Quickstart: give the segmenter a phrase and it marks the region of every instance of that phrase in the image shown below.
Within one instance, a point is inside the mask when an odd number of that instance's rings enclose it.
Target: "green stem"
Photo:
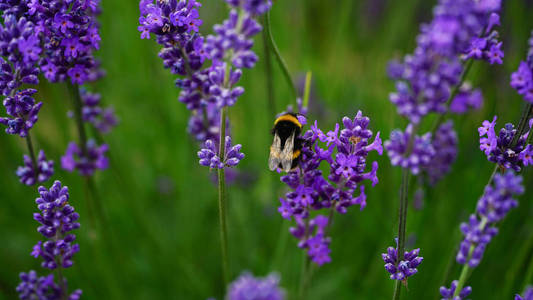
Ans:
[[[524,289],[529,285],[533,283],[533,254],[532,256],[528,266],[525,276],[525,281],[523,285],[523,289]]]
[[[28,133],[25,139],[26,139],[28,151],[31,159],[33,168],[35,171],[35,177],[37,181],[37,179],[39,175],[39,172],[38,165],[31,137],[31,135],[28,131]]]
[[[303,300],[305,299],[305,291],[306,279],[308,271],[309,261],[306,251],[303,251],[302,260],[302,264],[300,276],[299,292],[298,293],[299,296],[298,299]]]
[[[469,274],[470,268],[468,265],[468,263],[465,263],[461,272],[457,286],[454,293],[453,297],[458,297],[463,288],[468,278]],[[471,246],[470,251],[471,253],[473,250],[473,246]]]
[[[311,71],[308,71],[306,74],[304,90],[303,102],[302,107],[307,110],[309,102],[311,85],[312,73]]]
[[[87,156],[87,138],[83,120],[82,113],[82,102],[78,84],[74,85],[69,83],[68,86],[71,91],[72,95],[74,112],[74,116],[77,127],[78,132],[80,141],[80,147],[84,156]]]
[[[525,132],[528,125],[528,121],[529,117],[533,112],[533,106],[531,103],[527,103],[524,109],[520,120],[518,125],[516,134],[515,135],[511,144],[511,148],[515,146],[518,142],[520,138]]]
[[[265,66],[266,86],[268,99],[268,103],[269,111],[272,118],[276,115],[276,107],[275,100],[274,85],[272,71],[271,51],[268,43],[269,38],[266,30],[262,32],[264,50]],[[264,19],[263,24],[266,29],[267,23],[266,19],[268,17],[265,15]]]
[[[459,84],[455,85],[445,103],[450,103],[455,98],[464,82],[469,72],[470,71],[474,61],[473,59],[469,59],[466,64],[460,77]],[[433,126],[432,132],[435,132],[444,120],[447,113],[448,113],[448,109],[445,113],[439,115]]]
[[[229,282],[229,265],[228,260],[227,237],[226,208],[226,197],[225,174],[225,170],[226,169],[222,168],[218,170],[218,197],[219,213],[220,229],[221,245],[222,263],[223,279],[226,286]],[[220,127],[219,150],[219,156],[222,161],[225,155],[225,145],[226,125],[226,121],[227,107],[223,107],[221,111]]]
[[[399,263],[403,258],[405,250],[406,221],[407,217],[408,195],[408,189],[410,173],[408,168],[402,168],[402,175],[400,193],[399,221],[398,231],[398,235],[397,262]],[[396,300],[400,299],[401,289],[401,281],[395,280],[395,286],[392,300]]]
[[[293,95],[294,99],[298,98],[298,93],[287,66],[275,42],[271,31],[270,18],[270,13],[267,11],[265,19],[265,31],[268,37],[269,42],[270,46],[274,52],[276,58],[285,78],[288,85]]]

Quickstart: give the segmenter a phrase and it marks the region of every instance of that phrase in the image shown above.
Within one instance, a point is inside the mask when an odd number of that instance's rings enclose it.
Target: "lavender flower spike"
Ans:
[[[240,152],[242,146],[239,144],[232,146],[231,141],[231,137],[226,136],[225,143],[225,156],[222,160],[218,155],[218,151],[215,143],[211,140],[206,140],[205,147],[198,152],[198,156],[200,159],[199,163],[204,166],[209,167],[213,169],[221,169],[225,167],[232,167],[237,165],[243,159],[245,155]]]
[[[445,287],[440,287],[440,292],[442,297],[441,300],[462,300],[466,298],[472,291],[472,287],[468,286],[462,289],[458,296],[459,297],[453,297],[454,294],[456,290],[458,282],[459,281],[456,280],[452,281],[451,286],[449,289]]]
[[[533,286],[532,288],[531,286],[527,288],[523,295],[523,297],[517,294],[516,296],[515,294],[515,300],[533,300]]]
[[[38,227],[38,231],[47,239],[44,243],[40,241],[34,246],[31,255],[36,258],[39,257],[43,258],[42,267],[52,270],[64,268],[68,268],[73,265],[72,256],[79,251],[79,244],[73,244],[76,236],[70,232],[81,227],[78,222],[79,216],[68,202],[69,198],[68,188],[63,186],[60,181],[55,181],[50,190],[42,186],[38,189],[40,196],[35,201],[40,211],[39,213],[34,213],[34,219],[42,225]],[[69,295],[67,289],[67,280],[60,275],[58,279],[60,284],[55,283],[53,274],[43,277],[38,277],[36,271],[31,271],[28,273],[20,273],[21,282],[17,288],[20,299],[26,299],[30,300],[37,299],[57,300],[61,299],[78,300],[81,296],[81,290],[76,290]]]
[[[518,70],[511,75],[511,86],[516,89],[519,94],[523,96],[525,101],[533,104],[533,44],[530,43],[530,47],[526,61],[522,61],[519,65]],[[532,38],[529,40],[533,40],[533,31],[531,32]]]
[[[86,147],[86,155],[83,151],[76,143],[72,142],[68,145],[65,155],[61,159],[61,164],[62,168],[70,172],[74,171],[76,168],[83,176],[90,176],[98,169],[102,170],[107,169],[109,165],[109,161],[105,154],[108,150],[107,144],[105,144],[98,146],[94,140],[88,140]]]
[[[229,286],[227,297],[228,300],[285,300],[285,292],[279,288],[279,277],[273,273],[264,278],[255,278],[252,274],[245,272]]]
[[[32,185],[38,182],[41,183],[46,181],[53,175],[54,169],[54,162],[51,160],[47,160],[43,150],[42,149],[39,153],[37,160],[37,169],[34,168],[33,163],[31,159],[28,155],[24,155],[24,165],[19,167],[16,172],[16,173],[20,180],[20,182],[26,185]]]
[[[391,274],[390,279],[404,281],[409,277],[417,273],[418,272],[417,267],[423,262],[423,257],[419,257],[420,250],[419,248],[411,251],[404,251],[403,261],[398,261],[398,252],[397,248],[390,247],[387,249],[387,253],[383,253],[382,257],[385,263],[385,269]],[[397,238],[396,241],[397,244]]]

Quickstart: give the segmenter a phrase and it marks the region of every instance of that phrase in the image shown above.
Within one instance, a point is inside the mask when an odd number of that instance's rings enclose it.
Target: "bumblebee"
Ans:
[[[270,170],[275,170],[277,167],[286,172],[289,172],[297,166],[301,156],[302,142],[300,136],[302,129],[302,125],[299,121],[296,114],[292,113],[285,113],[278,117],[275,121],[271,132],[274,137],[272,145],[270,148],[269,165]]]

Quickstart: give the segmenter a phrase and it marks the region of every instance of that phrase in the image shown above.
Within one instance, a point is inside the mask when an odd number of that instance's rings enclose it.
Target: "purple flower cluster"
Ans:
[[[525,191],[522,182],[522,177],[514,174],[511,170],[502,175],[498,174],[494,177],[494,186],[490,185],[486,186],[483,196],[479,200],[477,204],[476,213],[471,215],[468,223],[461,223],[461,230],[465,237],[460,246],[456,259],[459,264],[467,264],[471,267],[476,267],[480,263],[485,249],[487,245],[498,232],[495,224],[503,219],[511,209],[516,207],[518,203],[513,197],[521,194]]]
[[[41,1],[28,1],[28,10],[26,14],[33,19],[37,25],[36,32],[41,36],[44,45],[43,58],[40,64],[41,71],[50,82],[62,82],[70,78],[71,83],[80,85],[90,81],[94,81],[103,76],[103,72],[99,69],[99,63],[94,57],[93,52],[98,49],[100,41],[99,26],[96,20],[96,15],[100,13],[99,0],[86,1],[82,0],[63,1],[53,0],[45,0]]]
[[[523,297],[517,294],[516,296],[515,294],[515,300],[533,300],[533,287],[528,287],[525,292],[524,291]]]
[[[216,150],[219,144],[220,111],[225,107],[234,105],[239,97],[244,93],[244,89],[237,85],[242,75],[242,68],[252,68],[258,60],[257,56],[251,49],[254,43],[252,38],[261,31],[262,27],[253,18],[267,11],[271,6],[271,0],[230,0],[226,1],[233,7],[229,14],[229,18],[222,23],[214,26],[214,34],[204,38],[197,32],[202,24],[198,11],[201,4],[195,0],[177,0],[161,1],[141,0],[139,5],[140,11],[139,25],[138,29],[141,33],[141,38],[149,39],[152,33],[156,36],[156,41],[163,46],[159,54],[165,67],[175,74],[181,76],[176,81],[176,86],[181,89],[179,100],[192,112],[189,122],[188,130],[193,137],[206,144],[206,148],[200,150],[202,165],[214,166],[222,163],[216,161],[218,155]]]
[[[373,186],[378,183],[377,173],[378,163],[374,161],[370,171],[367,171],[367,157],[370,151],[375,151],[382,155],[382,143],[378,132],[371,144],[373,133],[368,127],[370,120],[359,111],[353,119],[344,116],[342,122],[344,127],[341,131],[338,123],[335,129],[324,134],[319,128],[316,121],[304,135],[300,137],[302,145],[299,167],[293,170],[281,178],[291,189],[284,198],[280,199],[281,205],[278,210],[285,219],[294,219],[297,226],[291,229],[291,233],[300,240],[298,246],[303,249],[307,249],[307,253],[314,262],[320,265],[331,260],[329,256],[329,246],[330,239],[326,234],[332,219],[318,214],[314,219],[310,219],[310,212],[325,209],[330,211],[330,216],[336,211],[342,214],[346,213],[349,206],[359,205],[362,210],[366,205],[366,196],[363,181],[370,180]],[[330,167],[329,174],[326,178],[319,167],[324,160]],[[304,118],[300,117],[303,123]]]
[[[417,267],[423,262],[423,257],[419,257],[420,249],[418,248],[411,251],[405,251],[402,260],[398,262],[398,252],[397,248],[390,247],[387,249],[387,253],[382,253],[382,258],[385,263],[385,269],[391,274],[390,277],[393,280],[398,280],[402,281],[407,280],[407,278],[417,273],[418,272]],[[397,244],[397,238],[396,241]]]
[[[78,222],[79,216],[68,202],[69,198],[68,188],[62,186],[61,182],[55,181],[53,185],[49,190],[42,186],[38,189],[40,196],[36,200],[40,213],[34,213],[34,219],[42,225],[38,227],[38,231],[47,239],[44,243],[40,241],[35,245],[31,254],[36,258],[40,256],[43,260],[42,267],[52,270],[59,268],[67,268],[73,265],[72,256],[79,251],[79,244],[73,244],[75,239],[75,235],[69,232],[80,227]],[[77,290],[69,295],[67,291],[62,288],[66,286],[66,279],[60,277],[61,284],[55,284],[53,275],[39,278],[34,270],[27,273],[20,273],[21,282],[17,288],[17,291],[21,299],[40,299],[55,300],[64,299],[75,300],[80,298],[81,294],[81,290]]]
[[[392,165],[410,169],[413,174],[419,174],[424,167],[428,167],[432,159],[435,155],[436,151],[432,142],[432,137],[431,133],[427,133],[422,136],[413,136],[413,126],[411,123],[404,132],[397,130],[392,131],[389,140],[385,141],[384,145]]]
[[[13,95],[14,91],[23,84],[38,84],[38,78],[39,70],[37,65],[42,51],[39,39],[36,35],[37,28],[33,22],[25,17],[20,17],[10,13],[6,10],[3,15],[3,21],[0,25],[0,93],[5,96]],[[12,5],[3,4],[7,9]]]
[[[226,135],[225,142],[225,155],[222,160],[218,155],[218,149],[215,148],[215,143],[211,140],[207,140],[205,143],[205,147],[198,152],[198,156],[200,159],[199,163],[204,166],[209,167],[213,169],[222,169],[226,167],[231,167],[235,166],[243,159],[245,155],[240,152],[242,146],[239,144],[232,146],[230,137]]]
[[[108,133],[118,124],[118,120],[116,116],[112,107],[104,108],[100,107],[101,95],[97,93],[92,93],[84,89],[80,89],[80,95],[82,102],[82,120],[93,125],[100,133],[104,134]],[[69,116],[73,117],[73,112],[69,112]]]
[[[433,185],[439,181],[442,177],[450,171],[450,167],[457,157],[457,148],[458,140],[457,135],[453,127],[453,122],[450,120],[443,124],[438,128],[432,141],[432,145],[435,150],[435,153],[431,160],[431,163],[427,165],[424,169],[429,178],[429,183]]]
[[[0,124],[7,126],[6,133],[11,134],[18,135],[21,137],[27,137],[29,131],[38,120],[38,113],[42,105],[42,101],[37,104],[33,96],[37,91],[34,89],[26,89],[24,90],[18,91],[12,96],[6,97],[3,103],[7,113],[10,117],[0,117]]]
[[[519,94],[523,96],[526,101],[533,104],[533,31],[532,36],[530,40],[530,46],[527,57],[526,61],[522,61],[519,66],[517,71],[511,75],[511,86],[517,90]]]
[[[451,94],[451,89],[460,82],[462,70],[461,59],[475,58],[480,59],[487,59],[491,63],[500,63],[503,56],[501,49],[501,43],[497,41],[497,32],[491,31],[494,26],[499,24],[499,18],[497,14],[500,9],[500,1],[440,0],[438,4],[434,9],[434,17],[431,23],[422,25],[420,34],[417,38],[417,46],[414,53],[405,57],[402,63],[394,61],[389,67],[389,74],[391,78],[397,80],[397,91],[391,94],[390,99],[398,108],[398,113],[406,117],[413,123],[417,124],[426,115],[430,112],[442,113],[446,111],[446,103]],[[475,100],[479,101],[481,95],[477,94]],[[459,97],[473,97],[464,94]]]
[[[469,286],[464,287],[461,291],[457,297],[453,297],[454,294],[456,290],[458,284],[458,280],[453,280],[451,284],[450,288],[442,287],[440,287],[440,291],[441,295],[443,298],[440,300],[462,300],[466,298],[472,291],[472,288]]]
[[[285,299],[285,293],[279,286],[279,282],[280,280],[278,276],[274,274],[269,275],[264,278],[256,278],[251,274],[246,272],[230,284],[227,295],[227,300],[281,300]]]
[[[480,89],[473,90],[471,86],[467,82],[460,87],[460,88],[457,94],[454,98],[450,104],[450,111],[457,114],[462,114],[466,113],[470,109],[479,109],[482,105],[483,101],[483,97]]]
[[[19,167],[16,172],[16,173],[19,178],[20,182],[26,185],[33,185],[38,182],[42,183],[46,181],[53,175],[54,169],[54,162],[51,160],[47,160],[44,151],[41,150],[37,158],[37,166],[34,166],[32,160],[28,155],[24,155],[24,165]]]
[[[518,172],[525,166],[532,164],[533,149],[532,145],[526,144],[529,133],[527,132],[515,140],[515,136],[518,134],[514,124],[508,123],[501,129],[498,135],[496,135],[495,128],[497,117],[496,115],[491,122],[486,119],[478,129],[480,138],[480,148],[485,154],[489,161],[496,163],[502,167],[507,169],[511,169]],[[530,129],[533,124],[533,122],[530,122]]]
[[[105,144],[98,146],[94,140],[89,140],[86,145],[86,149],[81,148],[74,142],[69,143],[65,154],[61,159],[61,164],[62,168],[70,172],[74,171],[76,169],[84,176],[92,176],[97,168],[101,170],[107,169],[109,165],[109,161],[105,154],[109,149],[107,144]]]

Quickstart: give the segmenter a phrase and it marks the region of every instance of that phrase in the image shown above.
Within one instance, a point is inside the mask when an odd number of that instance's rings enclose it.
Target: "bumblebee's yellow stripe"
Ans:
[[[286,114],[279,117],[275,120],[274,125],[275,125],[279,122],[283,121],[287,121],[291,122],[295,124],[300,128],[302,128],[302,126],[300,122],[299,122],[297,118],[289,114]]]
[[[301,155],[301,151],[299,150],[295,150],[293,153],[292,159],[295,159]]]

